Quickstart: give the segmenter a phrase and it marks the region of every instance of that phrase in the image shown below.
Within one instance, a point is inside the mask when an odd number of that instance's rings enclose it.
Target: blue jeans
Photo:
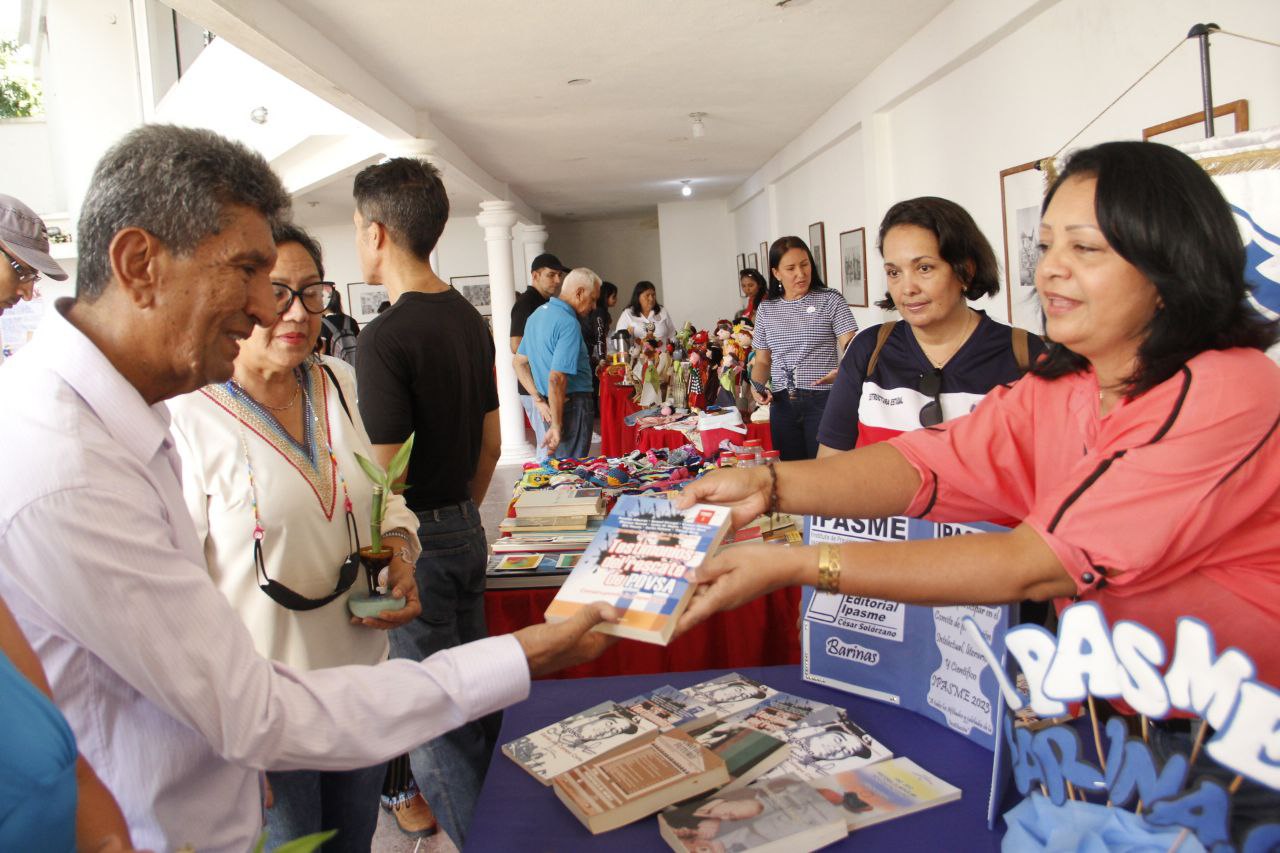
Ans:
[[[536,397],[521,395],[519,399],[533,429],[535,442],[535,455],[539,462],[545,461],[550,455],[543,445],[543,440],[549,425],[544,421],[536,406]]]
[[[779,451],[781,460],[786,461],[816,458],[818,447],[817,434],[829,395],[828,391],[801,390],[775,391],[770,408],[770,431],[773,448]]]
[[[339,772],[302,771],[268,772],[267,776],[274,796],[274,806],[266,811],[267,849],[274,849],[288,841],[308,834],[335,829],[339,833],[323,846],[326,853],[367,853],[370,849],[378,818],[378,798],[386,768],[384,763],[362,769]]]
[[[391,657],[421,660],[436,652],[488,637],[484,611],[485,570],[487,559],[487,543],[477,507],[470,501],[417,513],[422,551],[415,568],[422,613],[415,620],[390,632]],[[461,850],[502,718],[497,714],[459,727],[411,751],[410,760],[414,777],[444,830]]]
[[[594,407],[590,392],[571,393],[566,397],[563,410],[560,442],[553,454],[558,459],[586,457],[590,451],[594,420]]]

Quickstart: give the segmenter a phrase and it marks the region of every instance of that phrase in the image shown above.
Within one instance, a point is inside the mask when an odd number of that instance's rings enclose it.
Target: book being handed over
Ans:
[[[729,508],[699,504],[681,511],[667,498],[622,495],[546,611],[547,622],[564,621],[592,602],[607,602],[622,613],[619,622],[598,624],[593,630],[666,646],[693,592],[692,572],[719,544],[727,531]]]

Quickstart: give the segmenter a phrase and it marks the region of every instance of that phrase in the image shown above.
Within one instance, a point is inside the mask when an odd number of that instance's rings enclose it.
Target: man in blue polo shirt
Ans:
[[[600,277],[587,268],[577,268],[565,277],[559,296],[551,298],[530,315],[513,362],[520,382],[535,399],[538,412],[548,425],[539,455],[549,454],[557,458],[581,458],[589,454],[593,421],[592,385],[588,354],[580,322],[596,304],[601,284]]]

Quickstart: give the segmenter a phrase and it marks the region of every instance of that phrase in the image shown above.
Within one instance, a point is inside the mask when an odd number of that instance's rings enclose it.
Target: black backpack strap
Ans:
[[[351,412],[340,385],[331,367],[324,362],[323,359],[318,360],[319,365],[333,383],[336,390],[341,406],[354,426],[354,421]]]

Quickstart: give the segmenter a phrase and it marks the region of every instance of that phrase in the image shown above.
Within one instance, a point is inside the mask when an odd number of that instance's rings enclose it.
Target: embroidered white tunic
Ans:
[[[367,589],[363,569],[350,590],[324,606],[310,611],[288,610],[262,592],[253,554],[253,499],[256,495],[264,535],[262,552],[267,577],[310,599],[322,598],[334,591],[340,566],[354,548],[348,536],[342,483],[350,493],[360,544],[369,545],[371,485],[354,458],[355,452],[372,459],[372,449],[357,409],[354,371],[343,361],[326,357],[352,413],[349,418],[327,374],[318,365],[308,365],[303,373],[304,383],[296,404],[304,407],[305,441],[297,443],[272,415],[233,385],[217,384],[169,401],[175,445],[183,463],[183,492],[214,581],[246,623],[259,654],[305,670],[348,664],[371,664],[387,658],[387,632],[351,624],[346,602],[351,593]],[[400,495],[391,495],[382,528],[416,531],[417,520]],[[250,486],[246,452],[252,465],[254,484]],[[336,469],[329,457],[329,446],[337,457]]]

